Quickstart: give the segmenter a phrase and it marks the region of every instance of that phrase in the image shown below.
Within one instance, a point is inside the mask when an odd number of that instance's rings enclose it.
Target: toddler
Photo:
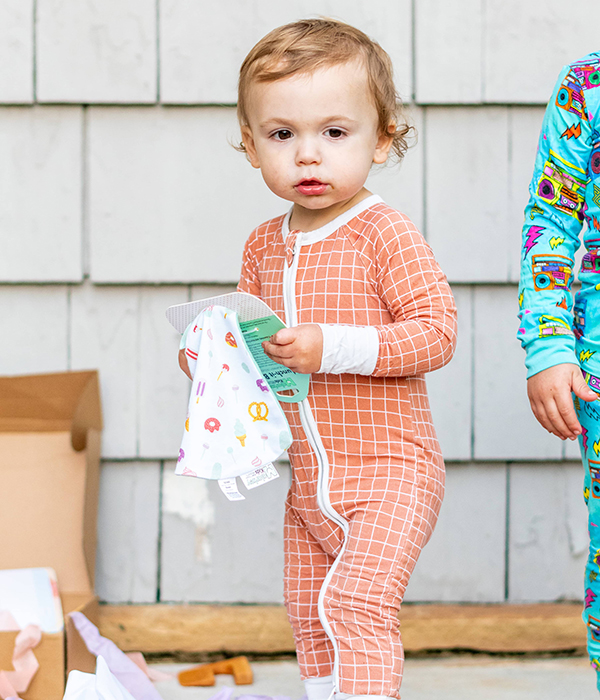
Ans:
[[[541,133],[524,224],[519,302],[521,322],[519,336],[526,353],[528,395],[534,415],[548,431],[564,439],[579,439],[584,468],[584,497],[588,504],[590,544],[586,573],[584,616],[588,629],[588,651],[600,683],[600,407],[597,401],[600,388],[600,232],[600,52],[595,52],[563,68],[548,104]],[[571,291],[574,269],[574,255],[579,246],[584,221],[588,224],[582,238],[586,249],[579,273],[581,288],[573,301]]]
[[[312,373],[309,397],[300,403],[284,405],[294,440],[289,452],[293,475],[285,515],[285,602],[294,633],[300,668],[309,700],[356,697],[398,698],[403,662],[397,614],[412,570],[436,523],[444,488],[444,465],[432,423],[423,374],[446,365],[454,352],[456,313],[451,291],[429,248],[410,220],[364,188],[371,165],[385,163],[391,151],[401,159],[410,128],[400,118],[390,59],[381,47],[356,28],[328,19],[298,21],[272,31],[253,48],[240,68],[238,113],[243,141],[240,147],[274,193],[293,204],[289,212],[257,227],[246,242],[239,290],[262,298],[289,325],[263,344],[270,358],[300,373]]]

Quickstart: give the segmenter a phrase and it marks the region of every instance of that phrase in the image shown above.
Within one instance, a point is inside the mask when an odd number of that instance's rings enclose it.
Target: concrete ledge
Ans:
[[[100,628],[103,635],[111,639],[123,650],[160,654],[186,653],[195,654],[220,652],[227,653],[286,654],[294,651],[293,637],[283,606],[255,605],[103,605],[100,610]],[[406,605],[399,616],[405,649],[412,652],[432,650],[465,649],[486,652],[555,652],[585,649],[586,634],[579,604],[537,604],[529,605]]]

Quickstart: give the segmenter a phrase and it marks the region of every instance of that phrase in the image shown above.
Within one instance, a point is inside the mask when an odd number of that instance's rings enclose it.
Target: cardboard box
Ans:
[[[102,424],[97,371],[87,371],[0,378],[0,569],[51,567],[56,571],[64,614],[79,609],[97,625],[98,602],[93,593],[96,549],[96,529],[99,477],[100,435]],[[41,665],[27,692],[21,695],[24,700],[60,700],[64,694],[65,673],[73,669],[94,672],[95,658],[88,652],[73,625],[66,619],[64,633],[44,634],[41,642],[34,652]],[[0,669],[10,670],[16,632],[0,632]]]

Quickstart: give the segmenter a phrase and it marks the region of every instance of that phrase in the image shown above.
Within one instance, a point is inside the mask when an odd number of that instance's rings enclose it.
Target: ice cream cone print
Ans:
[[[222,369],[217,378],[217,382],[218,381],[223,373],[224,372],[228,372],[230,369],[228,365],[227,364],[223,364],[222,367]]]
[[[279,439],[280,449],[283,450],[287,449],[292,443],[292,438],[289,432],[284,430],[280,432]]]
[[[234,429],[236,439],[239,440],[242,447],[245,447],[245,440],[247,436],[245,428],[240,420],[236,418],[236,423]]]

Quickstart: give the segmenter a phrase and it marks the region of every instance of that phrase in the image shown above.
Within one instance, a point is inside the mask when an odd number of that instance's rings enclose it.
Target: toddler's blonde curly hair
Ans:
[[[414,132],[414,128],[408,124],[403,114],[402,103],[395,89],[391,59],[381,46],[361,31],[343,22],[327,18],[300,20],[274,29],[259,41],[247,55],[240,69],[237,111],[240,126],[248,126],[247,107],[249,86],[254,82],[271,82],[296,74],[311,73],[320,68],[337,65],[358,59],[364,63],[367,72],[369,85],[378,115],[379,133],[394,136],[391,151],[400,162],[408,147],[408,139]],[[236,149],[245,152],[243,141]]]

